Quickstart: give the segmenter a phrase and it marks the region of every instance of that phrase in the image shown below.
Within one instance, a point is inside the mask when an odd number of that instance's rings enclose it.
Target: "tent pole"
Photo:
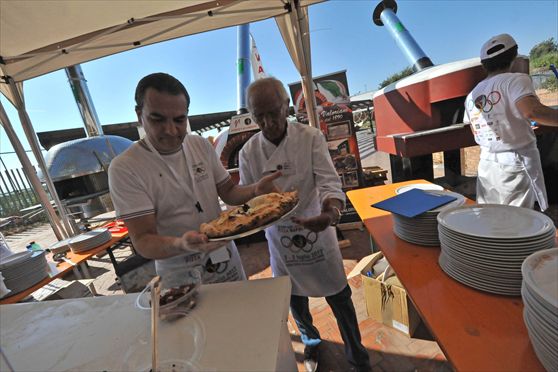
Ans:
[[[1,102],[0,103],[0,123],[6,132],[24,170],[28,177],[30,182],[46,212],[53,230],[57,238],[61,240],[67,237],[61,226],[57,216],[52,206],[46,193],[43,188],[29,159],[11,124],[7,115]]]
[[[310,47],[310,37],[308,31],[308,21],[307,12],[300,9],[299,1],[295,0],[290,0],[291,8],[289,15],[291,19],[291,23],[294,29],[295,39],[294,45],[298,50],[298,54],[301,60],[301,83],[306,105],[306,109],[310,125],[319,129],[319,121],[317,115],[317,106],[314,93],[311,62]]]
[[[26,111],[23,97],[23,93],[18,90],[15,82],[12,78],[8,77],[8,81],[10,89],[15,101],[21,124],[32,151],[44,176],[46,186],[58,209],[58,212],[65,228],[60,227],[61,234],[66,237],[71,236],[79,232],[73,230],[65,209],[59,198],[47,168],[41,151],[39,145],[36,134],[33,128],[29,117]],[[43,205],[46,210],[52,209],[53,214],[54,212],[53,208],[48,201],[47,205]],[[43,189],[40,186],[40,190],[35,189],[38,192]],[[31,173],[36,177],[36,172]]]

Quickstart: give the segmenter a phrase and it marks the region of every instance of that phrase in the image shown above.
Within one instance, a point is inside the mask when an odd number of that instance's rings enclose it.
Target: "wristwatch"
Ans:
[[[331,209],[332,209],[336,212],[337,216],[337,218],[331,222],[330,226],[337,226],[341,218],[342,213],[341,212],[339,208],[335,206],[332,206]]]

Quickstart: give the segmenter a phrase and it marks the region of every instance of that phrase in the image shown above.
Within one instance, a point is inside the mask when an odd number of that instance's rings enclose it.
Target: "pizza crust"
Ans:
[[[298,203],[298,191],[292,191],[294,192],[272,193],[258,196],[252,199],[245,204],[223,212],[215,219],[207,223],[202,223],[200,227],[200,232],[205,234],[210,238],[218,238],[230,236],[242,233],[256,228],[278,219],[291,210]]]

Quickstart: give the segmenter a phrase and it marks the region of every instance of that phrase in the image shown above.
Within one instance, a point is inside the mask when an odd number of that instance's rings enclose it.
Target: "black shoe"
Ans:
[[[316,372],[318,367],[318,354],[319,356],[318,350],[319,344],[312,346],[305,346],[304,353],[304,363],[305,371],[308,372]]]

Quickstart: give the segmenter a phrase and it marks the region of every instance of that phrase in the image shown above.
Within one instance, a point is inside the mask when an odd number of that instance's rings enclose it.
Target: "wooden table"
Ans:
[[[0,346],[16,371],[148,371],[151,363],[150,312],[135,308],[136,294],[98,297],[4,305],[0,305],[0,321],[2,328],[0,335]],[[187,316],[171,322],[159,322],[159,354],[161,359],[190,359],[196,349],[198,357],[195,363],[201,371],[296,371],[297,367],[287,326],[291,286],[290,278],[284,276],[276,278],[206,285],[201,285],[196,306]],[[195,347],[192,329],[197,333],[200,347]],[[8,371],[7,367],[0,357],[0,371]]]
[[[75,264],[75,266],[67,262],[56,263],[52,261],[52,254],[47,255],[47,261],[51,268],[51,274],[36,284],[26,290],[4,298],[0,300],[0,304],[10,304],[19,302],[35,291],[41,288],[54,280],[54,279],[62,277],[71,270],[75,270],[78,266],[85,267],[84,271],[86,276],[88,275],[85,263],[88,259],[112,246],[128,237],[128,232],[115,233],[112,233],[112,238],[107,242],[90,250],[77,253],[68,250],[66,257]]]
[[[544,371],[543,367],[535,355],[522,317],[523,305],[521,297],[510,297],[490,294],[465,286],[445,274],[438,264],[440,247],[425,247],[412,244],[399,239],[393,232],[393,223],[390,213],[370,206],[372,204],[395,195],[395,190],[401,186],[416,183],[428,183],[423,180],[410,181],[349,191],[347,195],[371,235],[374,242],[390,263],[422,318],[431,331],[450,362],[459,371]]]

